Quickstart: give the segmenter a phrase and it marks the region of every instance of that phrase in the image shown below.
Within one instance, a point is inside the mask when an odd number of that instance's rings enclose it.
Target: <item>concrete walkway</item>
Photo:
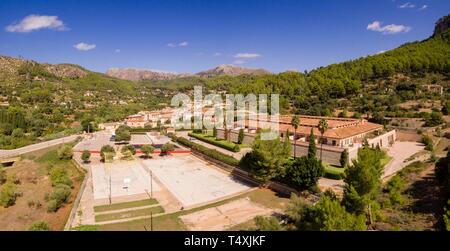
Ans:
[[[394,158],[385,166],[384,174],[381,177],[383,181],[387,177],[393,176],[396,173],[412,162],[416,161],[416,159],[408,161],[405,161],[415,154],[423,150],[424,150],[424,145],[420,143],[414,142],[402,142],[396,141],[392,146],[388,148],[388,155]]]
[[[66,137],[52,140],[38,143],[19,148],[11,150],[0,150],[0,158],[8,158],[18,156],[27,153],[39,150],[53,146],[70,142],[74,140],[78,137],[83,135],[73,135]]]

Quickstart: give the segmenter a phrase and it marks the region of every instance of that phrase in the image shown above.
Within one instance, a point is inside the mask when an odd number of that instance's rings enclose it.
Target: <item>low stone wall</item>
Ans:
[[[378,144],[381,148],[385,147],[388,147],[396,141],[396,130],[393,130],[388,132],[374,138],[368,140],[369,145],[376,147]]]
[[[70,230],[76,215],[81,199],[82,196],[85,190],[89,176],[91,175],[90,172],[85,170],[79,160],[75,158],[75,159],[72,160],[77,169],[83,172],[84,174],[84,178],[74,202],[72,206],[71,213],[70,211],[69,217],[66,222],[64,229],[64,231],[66,231]]]

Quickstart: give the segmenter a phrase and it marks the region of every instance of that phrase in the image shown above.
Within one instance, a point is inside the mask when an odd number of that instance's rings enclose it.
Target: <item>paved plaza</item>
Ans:
[[[91,166],[92,174],[94,200],[96,205],[105,204],[109,204],[110,190],[113,203],[126,201],[130,201],[149,198],[152,188],[154,192],[162,190],[156,182],[150,182],[150,174],[138,161],[121,161],[116,163],[96,164]]]
[[[181,203],[185,207],[191,206],[204,203],[242,192],[251,188],[248,185],[236,180],[231,176],[216,169],[213,165],[203,161],[192,155],[179,155],[177,156],[170,156],[159,158],[151,159],[143,161],[144,165],[149,168],[158,179]]]

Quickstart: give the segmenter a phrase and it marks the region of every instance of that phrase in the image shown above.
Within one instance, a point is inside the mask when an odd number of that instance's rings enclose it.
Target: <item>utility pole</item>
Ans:
[[[109,168],[109,204],[112,204],[112,195],[111,180],[111,168]]]
[[[153,198],[153,183],[152,172],[149,168],[150,172],[150,179],[151,193],[151,198]]]
[[[150,212],[151,216],[151,225],[150,228],[151,226],[151,231],[153,231],[153,214],[154,213]]]

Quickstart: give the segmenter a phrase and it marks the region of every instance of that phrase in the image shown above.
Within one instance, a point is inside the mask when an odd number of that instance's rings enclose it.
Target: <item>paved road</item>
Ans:
[[[204,146],[211,149],[214,149],[224,154],[232,156],[238,160],[240,160],[246,153],[251,151],[251,148],[242,148],[240,152],[233,152],[217,146],[210,144],[194,138],[188,136],[188,131],[179,131],[181,132],[177,132],[177,136],[183,137],[192,141],[196,143]]]
[[[57,145],[66,143],[74,140],[81,135],[72,135],[67,137],[66,137],[48,141],[43,142],[30,145],[24,147],[11,150],[0,150],[0,158],[6,158],[18,156],[22,154],[23,154],[43,149],[49,147]]]
[[[396,141],[392,146],[388,148],[388,155],[394,158],[387,164],[385,168],[384,173],[381,178],[384,179],[393,175],[402,169],[409,164],[418,160],[416,159],[409,161],[405,161],[410,157],[424,149],[424,145],[420,143],[414,142],[404,142]]]

